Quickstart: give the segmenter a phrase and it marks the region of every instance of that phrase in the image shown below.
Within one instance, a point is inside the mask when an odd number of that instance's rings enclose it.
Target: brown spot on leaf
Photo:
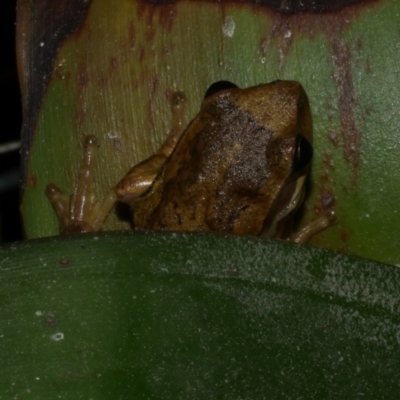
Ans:
[[[314,205],[314,212],[319,215],[321,215],[334,208],[336,200],[335,196],[332,190],[328,187],[332,185],[331,172],[334,168],[334,166],[331,152],[326,151],[323,155],[323,169],[317,186],[319,201],[318,205]]]
[[[321,203],[324,210],[328,210],[333,208],[335,204],[335,197],[333,193],[329,190],[328,189],[324,189],[321,194]]]
[[[54,326],[58,324],[58,321],[54,314],[55,313],[48,313],[45,318],[44,321],[45,326],[50,327]]]
[[[275,19],[274,23],[270,31],[269,40],[273,39],[277,39],[279,43],[278,55],[279,61],[279,67],[281,68],[283,64],[284,59],[288,53],[291,46],[293,42],[293,30],[290,20],[293,19],[289,16],[283,15],[279,15],[279,17]]]
[[[260,41],[260,52],[262,56],[264,56],[268,53],[269,45],[269,41],[266,37],[262,37]]]
[[[331,152],[327,150],[327,151],[324,152],[323,157],[323,164],[328,168],[331,170],[334,169],[334,165],[333,163],[332,156]]]
[[[341,131],[344,147],[344,154],[347,161],[352,165],[353,173],[353,184],[356,185],[358,172],[360,161],[361,133],[356,118],[356,106],[359,104],[355,93],[351,68],[351,53],[350,46],[343,43],[340,37],[341,27],[336,25],[337,33],[330,36],[330,45],[332,53],[332,60],[335,67],[334,79],[339,90],[339,111],[340,115]]]
[[[176,5],[172,3],[170,3],[166,5],[165,6],[159,15],[159,21],[161,26],[169,33],[172,29],[174,20],[176,16],[177,11],[176,10]]]
[[[78,86],[79,90],[83,90],[84,89],[88,86],[89,82],[89,78],[87,70],[87,66],[86,63],[82,63],[79,68],[78,77]]]
[[[61,260],[60,258],[58,262],[61,266],[65,267],[69,265],[70,264],[70,260],[66,258],[61,258]]]
[[[118,63],[117,59],[115,57],[111,57],[110,64],[110,68],[111,72],[113,72],[117,69]]]
[[[175,2],[170,0],[164,1],[163,0],[159,1],[148,1],[139,1],[138,16],[141,19],[146,19],[146,22],[148,30],[146,32],[146,39],[153,41],[155,32],[154,28],[155,24],[159,24],[167,32],[171,32],[175,18],[177,13],[176,8]]]
[[[334,147],[338,147],[339,143],[339,135],[337,131],[335,130],[331,130],[333,131],[328,131],[328,138],[330,141],[334,146]]]
[[[330,178],[330,171],[334,169],[334,167],[331,153],[327,150],[323,155],[323,163],[324,167],[320,178],[320,191],[326,190],[325,189],[321,189],[329,182]]]
[[[239,270],[238,268],[233,266],[229,266],[226,270],[227,276],[230,277],[237,277],[239,274]]]
[[[343,246],[345,246],[347,241],[348,241],[350,235],[348,231],[344,229],[341,230],[340,238]]]
[[[30,173],[27,178],[27,182],[28,186],[32,187],[32,188],[36,186],[37,182],[37,175],[33,173]]]
[[[165,91],[165,97],[168,103],[169,101],[170,103],[172,96],[173,90],[170,90],[172,89],[168,87]]]

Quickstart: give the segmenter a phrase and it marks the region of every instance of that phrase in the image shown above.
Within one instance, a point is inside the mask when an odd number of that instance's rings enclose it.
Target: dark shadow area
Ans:
[[[2,62],[0,65],[0,86],[3,99],[0,114],[2,125],[0,141],[0,145],[9,142],[20,140],[20,133],[22,117],[21,112],[21,104],[16,65],[15,48],[15,40],[16,0],[3,0],[2,7],[0,30],[0,34],[2,39]],[[18,149],[7,153],[0,154],[0,204],[1,236],[2,242],[8,242],[22,239],[22,227],[19,209],[19,175],[20,155]]]

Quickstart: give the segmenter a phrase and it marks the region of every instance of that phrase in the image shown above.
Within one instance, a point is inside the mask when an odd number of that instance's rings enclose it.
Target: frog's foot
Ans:
[[[320,232],[328,227],[332,225],[336,222],[336,216],[334,211],[330,210],[325,212],[322,216],[311,222],[299,231],[291,235],[290,240],[297,243],[305,243],[315,234]]]
[[[102,226],[102,224],[116,202],[116,197],[114,188],[112,188],[102,203],[94,203],[93,198],[93,179],[97,149],[97,141],[95,137],[91,136],[86,136],[84,143],[84,156],[74,191],[72,196],[65,196],[55,183],[48,184],[46,188],[46,194],[50,200],[59,218],[61,233],[72,233],[98,231]]]

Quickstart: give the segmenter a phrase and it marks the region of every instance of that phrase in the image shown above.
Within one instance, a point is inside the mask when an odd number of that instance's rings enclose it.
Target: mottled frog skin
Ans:
[[[110,193],[101,205],[92,205],[87,192],[77,194],[85,175],[90,175],[94,167],[90,161],[97,146],[95,138],[91,137],[86,138],[85,154],[80,176],[70,204],[54,184],[48,185],[47,193],[57,211],[64,231],[89,231],[99,229],[116,200],[130,204],[133,214],[134,227],[143,229],[185,231],[218,231],[241,235],[261,235],[271,238],[285,238],[299,242],[305,242],[313,235],[332,223],[334,216],[330,210],[297,233],[291,230],[292,217],[304,200],[304,185],[312,158],[312,123],[310,109],[305,91],[299,83],[292,81],[277,81],[244,89],[240,89],[230,82],[220,81],[210,86],[197,117],[184,129],[184,95],[180,92],[175,93],[172,100],[173,126],[171,133],[159,151],[132,168]],[[74,197],[79,197],[89,210],[80,214],[73,211]],[[59,211],[62,200],[67,204]]]

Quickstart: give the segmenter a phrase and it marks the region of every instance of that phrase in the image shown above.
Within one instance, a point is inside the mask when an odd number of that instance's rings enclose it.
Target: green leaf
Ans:
[[[65,4],[54,10],[54,23],[49,24],[45,3],[19,0],[19,43],[25,43],[24,57],[20,61],[25,102],[25,146],[30,146],[22,208],[27,236],[32,238],[57,234],[58,224],[54,212],[44,194],[45,186],[50,182],[57,182],[66,193],[70,193],[81,158],[83,137],[87,134],[97,135],[100,144],[99,165],[97,173],[97,196],[100,200],[131,166],[149,156],[162,142],[171,127],[169,96],[175,89],[186,92],[188,121],[197,114],[206,88],[216,80],[225,79],[244,87],[277,79],[288,79],[300,81],[308,93],[313,114],[315,156],[313,164],[311,191],[302,224],[312,219],[328,204],[334,202],[339,223],[313,239],[313,244],[336,249],[390,263],[400,263],[398,229],[400,222],[398,137],[400,98],[399,73],[400,57],[397,45],[400,35],[398,27],[400,4],[397,0],[374,2],[333,2],[322,7],[306,1],[286,14],[291,3],[282,8],[282,2],[266,1],[257,6],[244,2],[226,4],[213,2],[138,3],[130,0],[120,0],[117,6],[109,0],[94,0],[90,4],[74,2],[72,11]],[[112,214],[104,229],[128,229],[130,225]],[[53,65],[51,75],[48,65]]]
[[[42,399],[230,399],[295,398],[397,398],[400,388],[400,317],[400,272],[398,268],[321,249],[282,242],[219,235],[136,232],[110,233],[51,238],[18,243],[0,248],[1,266],[0,352],[2,356],[2,373],[0,379],[0,397]]]

